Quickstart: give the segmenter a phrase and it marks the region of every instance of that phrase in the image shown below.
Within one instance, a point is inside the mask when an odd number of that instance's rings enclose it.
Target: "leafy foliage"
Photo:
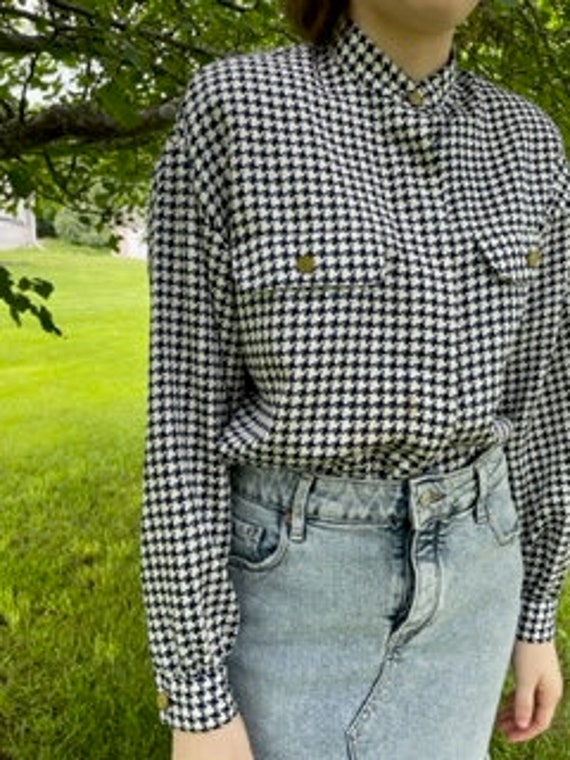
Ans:
[[[494,81],[527,97],[542,107],[556,121],[563,133],[567,145],[570,149],[570,120],[569,99],[570,67],[570,3],[566,0],[483,0],[479,9],[459,36],[459,42],[462,52],[461,59],[464,64]]]
[[[55,230],[58,237],[65,241],[73,244],[93,246],[109,246],[112,236],[110,230],[98,229],[98,219],[94,214],[88,213],[80,214],[66,207],[62,207],[58,212],[54,220]]]
[[[73,2],[66,0],[0,0],[0,121],[0,159],[5,179],[0,191],[3,198],[26,197],[32,192],[80,210],[90,209],[107,214],[121,208],[128,212],[145,204],[150,174],[166,130],[170,126],[190,75],[201,65],[231,52],[281,44],[289,38],[273,0],[258,0],[254,3],[202,0],[79,0]],[[95,180],[102,186],[97,197],[86,198]]]
[[[45,300],[49,298],[53,290],[53,285],[49,282],[40,278],[21,277],[16,282],[6,266],[0,266],[0,300],[4,302],[8,308],[9,313],[15,323],[19,326],[21,325],[21,315],[28,312],[36,318],[44,331],[61,336],[62,332],[56,325],[50,312],[43,304],[37,304],[32,297],[38,297]]]

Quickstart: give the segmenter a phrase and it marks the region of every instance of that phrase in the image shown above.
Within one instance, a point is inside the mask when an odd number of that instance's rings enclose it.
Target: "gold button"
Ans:
[[[314,272],[316,268],[316,259],[314,255],[310,253],[306,253],[299,256],[297,260],[297,268],[301,273],[306,274],[310,274]]]
[[[408,95],[409,102],[415,107],[420,107],[424,105],[425,101],[424,97],[419,89],[413,89]]]
[[[161,691],[157,693],[156,703],[157,701],[157,706],[159,710],[166,710],[169,705],[169,698],[166,692]]]
[[[542,251],[536,248],[532,248],[529,252],[527,256],[527,262],[530,267],[534,268],[538,267],[542,264],[543,260],[543,255]]]
[[[420,494],[418,501],[419,507],[426,507],[433,503],[440,501],[444,498],[444,494],[440,491],[434,488],[430,488]]]

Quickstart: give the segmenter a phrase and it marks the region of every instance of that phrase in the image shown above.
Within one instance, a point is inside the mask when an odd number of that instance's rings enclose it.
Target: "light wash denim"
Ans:
[[[256,760],[484,760],[516,630],[522,577],[522,565],[517,514],[511,497],[506,462],[502,448],[492,448],[471,466],[446,475],[435,472],[407,481],[339,478],[286,469],[236,465],[231,468],[233,531],[230,570],[240,604],[241,624],[237,642],[228,661],[231,683],[250,735]]]

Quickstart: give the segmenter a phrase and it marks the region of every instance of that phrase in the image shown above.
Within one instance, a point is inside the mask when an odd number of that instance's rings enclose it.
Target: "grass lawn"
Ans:
[[[17,273],[43,277],[57,284],[49,305],[65,338],[45,335],[28,316],[22,329],[15,328],[0,306],[0,657],[0,760],[144,760],[168,758],[168,732],[156,720],[152,679],[147,653],[138,577],[139,564],[138,541],[146,372],[147,312],[146,270],[143,262],[122,260],[87,249],[75,249],[51,242],[44,251],[23,250],[0,253],[0,261]],[[508,746],[497,738],[493,746],[493,760],[570,760],[570,707],[567,699],[549,736],[521,747]],[[558,638],[566,672],[570,674],[570,653],[566,632],[570,630],[570,592],[566,592]]]
[[[0,759],[13,760],[111,760],[167,757],[168,731],[157,725],[152,680],[147,656],[138,580],[138,531],[146,372],[147,308],[145,263],[120,259],[91,250],[64,248],[55,242],[42,251],[24,250],[0,254],[0,261],[15,271],[52,280],[57,287],[49,303],[65,338],[44,334],[29,316],[20,330],[0,311],[0,496]]]

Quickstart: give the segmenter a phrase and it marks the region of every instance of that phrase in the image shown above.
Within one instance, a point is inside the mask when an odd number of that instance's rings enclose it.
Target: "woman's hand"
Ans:
[[[241,716],[238,715],[228,723],[220,728],[209,731],[192,733],[179,731],[173,731],[172,760],[254,760],[246,730]]]
[[[550,725],[563,690],[563,682],[554,642],[532,643],[517,641],[514,648],[512,662],[516,684],[514,692],[509,695],[505,708],[500,711],[497,720],[497,726],[511,742],[522,742],[530,740],[545,731]]]

